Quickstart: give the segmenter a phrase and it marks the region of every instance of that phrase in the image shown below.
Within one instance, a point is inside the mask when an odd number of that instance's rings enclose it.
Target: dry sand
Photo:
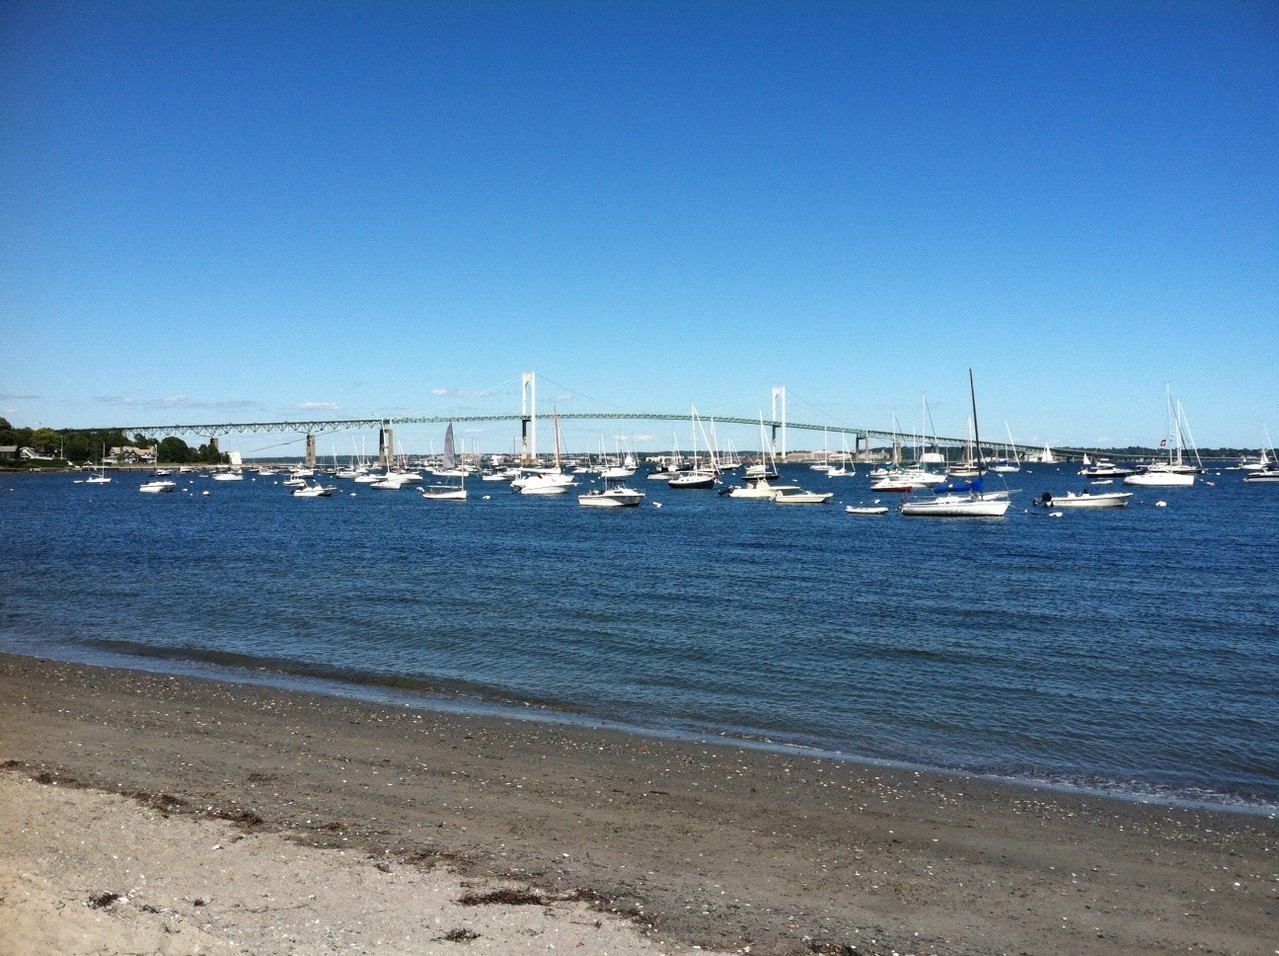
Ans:
[[[1274,818],[1115,801],[977,780],[528,721],[454,715],[230,684],[0,655],[0,953],[682,953],[713,950],[762,954],[1070,954],[1163,953],[1279,954],[1279,829]]]

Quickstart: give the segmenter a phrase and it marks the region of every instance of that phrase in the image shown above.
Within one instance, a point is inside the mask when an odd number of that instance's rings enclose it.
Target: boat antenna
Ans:
[[[984,474],[984,469],[981,450],[975,396],[975,388],[972,369],[969,369],[971,405],[972,404],[975,453],[978,475]]]

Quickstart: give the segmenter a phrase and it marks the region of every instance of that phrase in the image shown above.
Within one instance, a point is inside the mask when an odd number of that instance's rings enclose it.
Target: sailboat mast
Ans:
[[[982,461],[978,425],[977,412],[975,398],[975,388],[972,369],[969,369],[970,385],[970,393],[973,417],[973,429],[975,449],[975,458],[978,474],[982,474],[984,470]]]

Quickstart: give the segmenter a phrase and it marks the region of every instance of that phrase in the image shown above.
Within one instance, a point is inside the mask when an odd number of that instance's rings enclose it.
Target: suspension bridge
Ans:
[[[216,446],[222,437],[236,434],[283,433],[305,436],[307,462],[315,463],[317,436],[341,432],[376,431],[379,436],[379,461],[386,464],[395,454],[394,430],[399,427],[456,423],[520,423],[520,460],[531,463],[539,457],[537,434],[538,421],[535,372],[522,375],[521,409],[497,414],[451,414],[357,418],[339,418],[254,422],[211,422],[127,425],[110,428],[149,439],[189,435],[205,438]],[[780,385],[772,389],[772,417],[706,416],[701,421],[717,425],[758,427],[768,432],[771,450],[784,459],[790,451],[789,433],[822,434],[825,441],[833,437],[852,443],[851,453],[860,457],[878,445],[893,448],[919,443],[917,439],[906,440],[898,431],[840,424],[794,421],[788,420],[786,387]],[[690,422],[690,412],[593,411],[589,412],[554,412],[555,421]],[[971,435],[960,438],[932,435],[924,443],[935,448],[961,448],[971,443]],[[1037,446],[1011,445],[1019,455],[1038,454],[1041,450]],[[542,412],[541,420],[551,417]]]

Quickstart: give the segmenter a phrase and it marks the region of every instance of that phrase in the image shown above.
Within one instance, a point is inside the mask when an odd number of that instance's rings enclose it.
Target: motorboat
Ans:
[[[784,505],[798,505],[827,504],[833,497],[835,492],[816,492],[806,491],[799,488],[784,487],[777,489],[772,499],[775,504]]]
[[[139,491],[143,493],[171,493],[176,491],[177,486],[174,481],[166,479],[154,479],[143,484],[139,487]]]
[[[530,473],[512,480],[510,484],[513,491],[524,495],[541,496],[549,496],[566,494],[576,483],[572,476],[559,471]]]
[[[1136,473],[1139,469],[1118,465],[1109,459],[1103,458],[1098,458],[1094,461],[1085,460],[1084,467],[1079,470],[1078,474],[1090,480],[1121,478]]]
[[[333,486],[324,486],[317,481],[311,484],[305,484],[301,487],[296,487],[291,493],[293,497],[311,498],[324,497],[331,497],[337,489]]]
[[[946,481],[946,476],[921,468],[914,467],[889,471],[871,484],[870,490],[876,492],[892,492],[901,493],[933,487]]]
[[[1244,476],[1243,482],[1251,484],[1275,483],[1279,484],[1279,467],[1272,465],[1263,470],[1257,471],[1251,471]]]
[[[765,478],[761,478],[742,486],[734,486],[719,492],[724,496],[737,499],[748,499],[771,500],[779,493],[800,491],[799,486],[787,485],[775,485]]]
[[[1046,491],[1032,504],[1047,508],[1118,508],[1127,507],[1134,493],[1129,492],[1106,492],[1094,494],[1085,489],[1082,493],[1067,492],[1064,496],[1055,496]]]
[[[638,507],[646,499],[646,493],[629,488],[622,480],[612,480],[606,479],[604,488],[589,491],[579,497],[579,503],[582,507],[597,508]]]

